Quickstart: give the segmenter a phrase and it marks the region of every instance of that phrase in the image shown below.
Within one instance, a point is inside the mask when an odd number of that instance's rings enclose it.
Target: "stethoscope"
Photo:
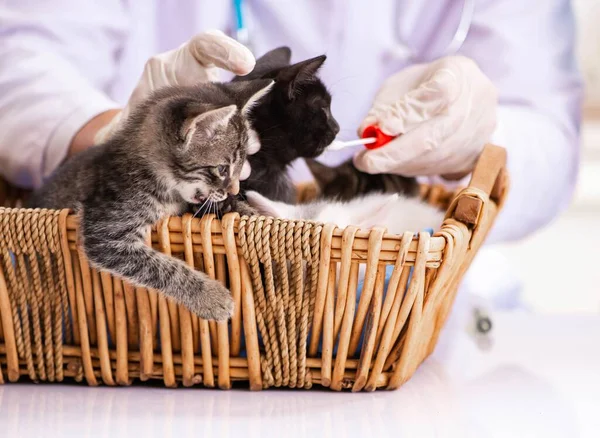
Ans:
[[[248,28],[245,21],[246,13],[245,4],[243,0],[233,0],[234,15],[235,29],[235,34],[234,36],[236,40],[252,50],[253,49]]]
[[[475,5],[475,0],[464,0],[460,18],[457,28],[450,42],[445,49],[438,53],[425,56],[416,52],[412,49],[404,42],[398,25],[395,29],[395,44],[392,51],[395,56],[413,63],[428,61],[441,57],[456,54],[463,44],[465,40],[473,20]],[[245,0],[233,0],[233,4],[235,19],[235,38],[241,43],[248,47],[252,50],[252,43],[250,33],[246,21]],[[401,13],[398,1],[396,4],[396,16],[399,17]]]
[[[397,57],[414,63],[430,61],[442,57],[451,55],[457,53],[464,43],[473,20],[475,5],[475,0],[464,0],[458,25],[454,34],[450,42],[444,50],[434,54],[432,53],[425,55],[416,52],[412,49],[404,42],[400,33],[400,26],[395,26],[395,33],[396,41],[392,51]],[[396,17],[399,18],[401,13],[400,8],[400,2],[396,2]]]

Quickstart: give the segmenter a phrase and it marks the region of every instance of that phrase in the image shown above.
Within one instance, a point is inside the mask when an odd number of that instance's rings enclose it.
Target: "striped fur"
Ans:
[[[235,84],[204,84],[200,86],[163,88],[136,109],[119,132],[105,144],[87,150],[67,161],[40,190],[34,193],[29,202],[30,207],[74,209],[80,216],[80,229],[84,251],[93,266],[129,280],[132,284],[157,289],[204,319],[226,320],[233,312],[233,302],[229,291],[218,282],[188,267],[181,261],[158,252],[144,244],[147,227],[165,216],[182,213],[190,202],[218,203],[239,189],[239,175],[245,158],[250,129],[246,116],[252,104],[268,90],[273,82],[266,80]]]

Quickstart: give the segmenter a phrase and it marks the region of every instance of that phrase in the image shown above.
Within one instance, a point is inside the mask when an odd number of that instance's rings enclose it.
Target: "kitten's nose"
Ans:
[[[336,137],[340,130],[340,127],[337,121],[332,117],[330,120],[330,122],[331,130],[334,131],[335,135],[336,135]]]
[[[240,185],[239,180],[236,180],[231,182],[228,188],[228,193],[232,195],[236,195],[239,193],[240,189]]]

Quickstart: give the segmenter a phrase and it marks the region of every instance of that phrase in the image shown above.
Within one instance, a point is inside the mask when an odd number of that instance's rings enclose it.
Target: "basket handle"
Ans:
[[[490,199],[500,205],[503,200],[507,185],[506,160],[506,150],[502,147],[490,144],[486,144],[480,154],[467,189],[459,194],[456,202],[456,206],[452,215],[453,218],[468,225],[476,225],[483,205],[483,200],[479,197],[473,196],[468,193],[471,188],[484,194]]]

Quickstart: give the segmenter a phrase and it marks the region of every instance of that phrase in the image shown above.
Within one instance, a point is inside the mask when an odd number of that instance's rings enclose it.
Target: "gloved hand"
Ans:
[[[462,56],[452,56],[440,59],[428,64],[415,65],[403,70],[386,80],[376,96],[372,107],[359,129],[359,136],[367,126],[375,124],[386,134],[398,137],[379,149],[361,151],[354,159],[356,167],[368,173],[395,173],[407,176],[426,176],[441,175],[449,177],[461,177],[471,171],[481,150],[490,137],[496,125],[497,89],[472,60]]]
[[[240,75],[248,74],[254,68],[255,60],[249,49],[218,30],[212,30],[197,35],[176,49],[153,56],[146,62],[143,73],[128,102],[123,110],[112,119],[110,123],[98,131],[94,139],[95,145],[104,142],[118,129],[134,107],[149,96],[156,89],[171,85],[191,85],[203,82],[218,80],[218,67]]]

